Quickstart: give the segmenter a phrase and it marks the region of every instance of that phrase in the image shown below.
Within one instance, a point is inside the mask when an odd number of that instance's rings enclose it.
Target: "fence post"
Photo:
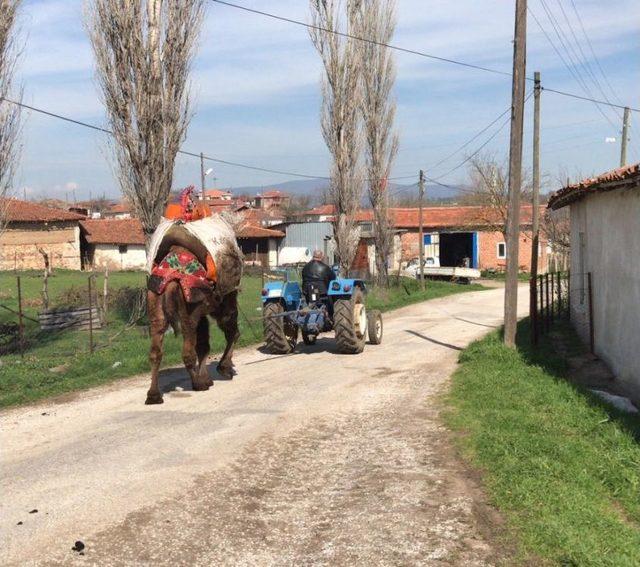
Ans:
[[[568,270],[567,275],[567,318],[569,320],[571,320],[572,296],[572,277],[571,270]]]
[[[537,316],[537,279],[535,276],[530,278],[529,285],[530,283],[530,317],[531,337],[531,341],[534,346],[538,343]]]
[[[562,311],[562,291],[561,287],[562,283],[561,272],[557,272],[556,278],[557,278],[556,284],[557,288],[558,301],[557,308],[557,314],[558,318],[560,318]]]
[[[91,280],[93,276],[91,274],[88,278],[88,284],[89,306],[89,351],[91,355],[93,352],[93,314],[92,307],[93,309],[92,294],[92,287]]]
[[[22,299],[21,280],[20,276],[16,276],[17,280],[18,307],[19,325],[19,347],[21,358],[24,358],[24,329],[23,316]]]
[[[588,271],[587,275],[588,283],[588,297],[589,319],[590,345],[590,350],[591,354],[595,354],[595,340],[594,325],[593,302],[592,277],[592,273]]]
[[[545,323],[545,327],[548,332],[550,325],[550,315],[551,311],[550,304],[550,298],[549,275],[548,271],[545,275],[545,296],[546,306]]]
[[[536,282],[538,298],[538,303],[539,307],[538,312],[538,335],[544,334],[544,304],[543,285],[542,283],[543,279],[543,275],[539,275]]]

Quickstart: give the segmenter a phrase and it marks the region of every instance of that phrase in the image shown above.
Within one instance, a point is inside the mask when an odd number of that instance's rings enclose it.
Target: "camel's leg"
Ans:
[[[225,296],[214,315],[218,325],[225,335],[226,347],[222,357],[217,367],[218,372],[224,377],[228,379],[233,378],[234,372],[234,368],[232,360],[235,343],[239,337],[238,320],[238,315],[237,292],[233,292]]]
[[[151,346],[149,356],[151,367],[151,384],[147,394],[146,404],[159,404],[163,403],[163,397],[158,386],[159,371],[163,355],[163,351],[162,347],[164,334],[168,326],[163,307],[162,297],[157,295],[151,291],[147,291],[147,300]]]
[[[206,315],[201,317],[198,323],[196,331],[196,352],[198,360],[198,373],[202,381],[208,383],[211,387],[213,383],[208,373],[207,366],[207,359],[210,351],[209,336],[209,322]]]
[[[196,346],[198,341],[197,334],[198,324],[202,316],[202,310],[198,305],[191,313],[186,304],[182,304],[180,310],[181,329],[183,334],[183,343],[182,354],[183,362],[191,378],[193,390],[198,391],[208,390],[212,383],[210,380],[202,378],[199,373],[198,358],[196,350]]]

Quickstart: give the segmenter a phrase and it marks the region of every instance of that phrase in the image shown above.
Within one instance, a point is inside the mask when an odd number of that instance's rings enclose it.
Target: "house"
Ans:
[[[81,235],[82,267],[86,269],[102,269],[107,268],[112,271],[123,270],[140,270],[146,268],[146,257],[145,240],[141,222],[137,219],[87,219],[80,221]]]
[[[265,268],[272,268],[278,265],[278,256],[279,242],[285,237],[285,233],[279,230],[274,230],[246,222],[236,231],[238,244],[244,255],[245,263],[250,263],[254,265],[260,265]]]
[[[278,190],[269,190],[258,194],[255,196],[255,206],[256,208],[265,210],[286,208],[290,203],[291,198],[289,194],[283,192]]]
[[[128,219],[132,218],[132,208],[130,204],[126,201],[121,202],[113,204],[101,212],[101,217],[107,219]]]
[[[77,213],[45,206],[32,202],[14,199],[2,199],[0,203],[0,211],[4,210],[6,214],[6,230],[0,234],[0,270],[43,269],[45,264],[45,253],[51,268],[80,269],[80,236],[79,221],[86,217]]]
[[[504,224],[499,211],[483,206],[441,206],[424,208],[422,217],[425,257],[437,257],[441,266],[459,266],[466,263],[471,267],[486,270],[504,271],[506,267],[506,242],[503,234]],[[391,269],[398,269],[400,265],[419,257],[420,250],[419,233],[420,218],[418,208],[391,208],[389,212],[394,235],[392,250]],[[356,220],[360,228],[360,240],[353,267],[358,272],[373,272],[375,268],[375,248],[373,236],[373,210],[358,210]],[[519,263],[521,271],[529,271],[531,266],[531,236],[532,206],[521,206]],[[334,205],[322,205],[304,213],[301,218],[309,222],[332,222],[334,217]],[[541,234],[539,250],[539,272],[547,270],[547,250],[546,241]]]
[[[640,324],[640,234],[640,162],[633,165],[618,169],[563,187],[551,196],[548,205],[553,211],[569,206],[571,247],[570,268],[570,319],[585,343],[590,337],[589,297],[591,297],[595,353],[609,365],[623,384],[640,400],[640,350],[639,346]]]

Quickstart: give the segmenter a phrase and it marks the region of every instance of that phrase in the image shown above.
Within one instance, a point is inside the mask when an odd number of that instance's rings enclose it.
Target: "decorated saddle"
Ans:
[[[150,242],[148,257],[149,289],[161,295],[170,281],[178,281],[188,302],[198,302],[202,297],[201,290],[225,292],[218,284],[217,269],[222,255],[231,247],[238,249],[233,228],[221,217],[212,215],[207,205],[203,203],[195,203],[192,198],[193,187],[188,187],[180,194],[180,202],[168,205],[165,215],[154,232]]]
[[[215,286],[215,283],[207,278],[207,272],[205,268],[198,260],[195,255],[189,252],[171,252],[158,264],[154,267],[150,275],[148,288],[158,294],[162,294],[169,283],[177,280],[181,287],[187,302],[197,301],[200,298],[194,298],[193,289],[199,289],[209,291]]]

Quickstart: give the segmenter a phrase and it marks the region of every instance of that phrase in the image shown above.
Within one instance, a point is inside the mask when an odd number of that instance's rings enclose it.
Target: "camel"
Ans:
[[[191,379],[193,391],[207,390],[214,384],[207,370],[207,358],[210,351],[208,315],[214,318],[225,337],[226,347],[217,367],[218,372],[226,379],[231,379],[235,373],[232,361],[234,346],[239,336],[238,323],[238,296],[243,264],[242,254],[238,247],[232,228],[221,219],[215,219],[219,227],[212,238],[215,243],[215,285],[208,280],[192,288],[182,286],[180,281],[174,279],[158,286],[160,279],[152,268],[147,293],[149,324],[151,343],[149,358],[151,367],[151,384],[146,397],[146,404],[163,404],[163,396],[158,385],[159,372],[163,354],[163,338],[170,325],[183,336],[182,359]],[[157,268],[159,262],[186,254],[196,258],[200,269],[209,265],[207,255],[211,250],[186,230],[184,224],[177,223],[163,233],[160,244],[151,245],[150,264]]]

